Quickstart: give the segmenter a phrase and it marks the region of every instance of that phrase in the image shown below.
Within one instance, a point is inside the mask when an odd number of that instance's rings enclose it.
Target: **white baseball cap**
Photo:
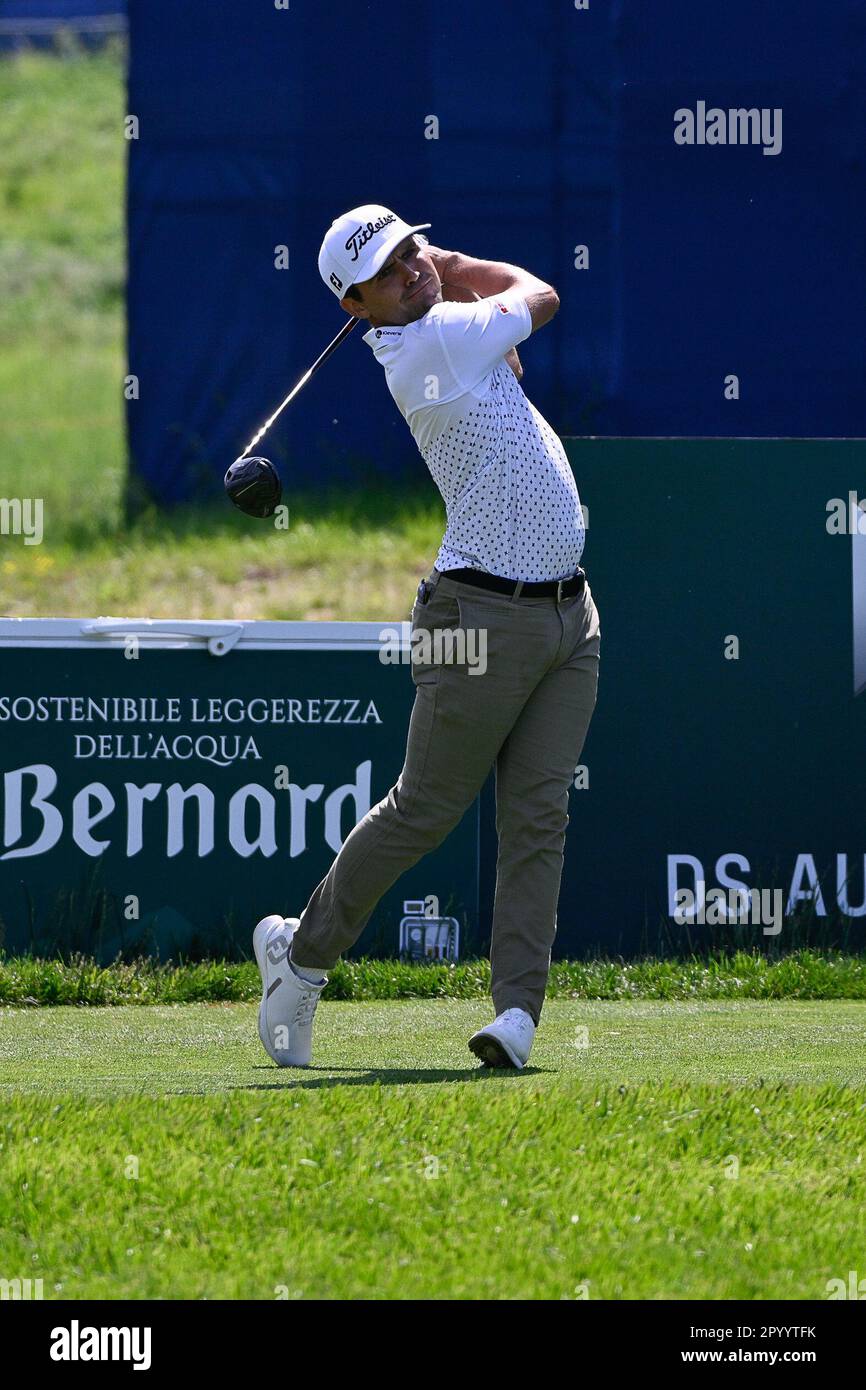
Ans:
[[[341,299],[355,282],[368,280],[377,273],[393,250],[410,234],[431,227],[429,223],[411,226],[383,205],[370,204],[357,207],[335,219],[325,236],[319,252],[318,267],[325,284]]]

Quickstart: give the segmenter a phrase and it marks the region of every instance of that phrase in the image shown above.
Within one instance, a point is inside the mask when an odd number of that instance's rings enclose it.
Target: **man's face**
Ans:
[[[415,321],[423,316],[433,305],[442,301],[441,281],[425,245],[414,234],[407,237],[391,254],[375,276],[356,285],[363,297],[362,302],[349,297],[341,299],[342,307],[358,317],[369,319],[372,326],[401,326]]]

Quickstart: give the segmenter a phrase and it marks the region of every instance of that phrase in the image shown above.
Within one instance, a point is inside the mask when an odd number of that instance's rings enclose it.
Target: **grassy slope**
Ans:
[[[490,1013],[485,1003],[322,1004],[315,1069],[277,1072],[258,1048],[253,1005],[2,1013],[3,1115],[0,1128],[0,1269],[45,1279],[46,1297],[96,1297],[486,1298],[826,1298],[826,1281],[858,1267],[865,1240],[863,1007],[856,1003],[626,1004],[549,1002],[531,1068],[519,1075],[476,1072],[464,1039]],[[574,1046],[585,1026],[589,1046]]]
[[[383,486],[353,495],[344,488],[328,496],[289,494],[290,524],[287,532],[235,515],[227,507],[146,518],[127,531],[120,522],[124,452],[122,394],[124,363],[123,275],[124,271],[123,194],[127,145],[121,133],[125,107],[122,50],[65,60],[39,54],[0,62],[0,297],[0,495],[43,498],[46,536],[42,545],[25,547],[21,538],[0,537],[0,615],[20,617],[102,615],[209,618],[376,619],[408,616],[419,574],[430,569],[443,528],[444,514],[438,494],[423,474],[418,490],[395,497]]]
[[[53,539],[81,522],[98,530],[116,519],[120,492],[124,262],[122,212],[125,142],[122,137],[123,68],[116,54],[79,60],[34,56],[0,60],[0,203],[5,227],[0,249],[0,391],[4,404],[0,425],[4,495],[43,496]],[[50,546],[25,554],[31,569],[54,570]],[[12,554],[9,537],[2,542],[7,590],[10,563],[21,565],[22,547]]]

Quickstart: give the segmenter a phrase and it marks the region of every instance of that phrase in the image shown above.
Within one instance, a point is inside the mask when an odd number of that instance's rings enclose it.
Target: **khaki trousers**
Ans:
[[[359,937],[382,895],[406,871],[444,840],[474,801],[495,765],[498,859],[491,937],[492,996],[496,1013],[520,1006],[539,1023],[556,926],[570,790],[596,700],[600,639],[599,618],[588,583],[582,593],[568,598],[505,596],[448,578],[433,568],[427,580],[434,590],[426,603],[416,601],[412,613],[414,704],[409,726],[405,763],[396,784],[348,835],[328,873],[315,890],[301,916],[290,954],[297,965],[328,970]],[[443,633],[460,628],[468,637],[463,652],[458,635],[451,650]],[[486,642],[486,670],[480,656]]]

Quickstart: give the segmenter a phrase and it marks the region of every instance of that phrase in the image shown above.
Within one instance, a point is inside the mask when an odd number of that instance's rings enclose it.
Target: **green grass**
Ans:
[[[529,1068],[521,1074],[477,1071],[464,1040],[491,1012],[481,1000],[321,1004],[313,1069],[277,1071],[259,1048],[253,1004],[103,1009],[5,1010],[0,1015],[0,1269],[5,1277],[43,1277],[46,1297],[369,1298],[825,1299],[827,1281],[861,1267],[866,1237],[864,1011],[856,1002],[620,1003],[549,1001]]]
[[[81,525],[56,541],[46,519],[46,539],[40,547],[7,542],[0,554],[0,611],[10,617],[66,616],[183,617],[190,619],[408,621],[419,577],[431,568],[445,524],[439,499],[414,488],[397,498],[382,485],[360,488],[298,493],[289,498],[291,522],[284,532],[229,510],[182,509],[170,515],[151,516],[97,536]]]
[[[866,999],[866,957],[802,949],[775,960],[743,951],[706,958],[624,961],[560,961],[553,964],[547,990],[549,998],[614,1000],[819,999]],[[0,956],[0,1004],[55,1005],[101,1005],[249,1001],[259,997],[260,981],[255,962],[220,961],[160,964],[149,958],[103,966],[80,954],[65,960]],[[485,958],[452,965],[441,963],[419,965],[390,960],[341,960],[329,978],[327,999],[359,1001],[418,998],[482,999],[490,993],[490,966]]]
[[[5,232],[0,247],[0,332],[4,343],[24,340],[35,331],[59,345],[77,340],[81,347],[120,345],[124,280],[123,194],[126,149],[122,124],[125,113],[123,49],[117,44],[100,53],[71,60],[32,53],[0,60],[0,103],[3,139],[0,143],[0,194]]]
[[[61,58],[38,53],[0,60],[0,361],[2,497],[41,497],[44,505],[44,542],[26,547],[20,537],[0,537],[0,615],[18,617],[102,615],[241,619],[358,620],[408,617],[419,576],[430,569],[444,528],[444,508],[422,469],[417,487],[360,481],[322,493],[288,490],[289,528],[281,531],[219,505],[181,508],[170,515],[150,513],[127,526],[122,506],[126,462],[123,430],[124,322],[124,180],[128,144],[121,131],[126,108],[123,49],[119,44],[100,54]]]
[[[0,426],[4,496],[43,496],[49,535],[56,542],[71,525],[84,522],[91,529],[113,524],[119,514],[123,457],[122,422],[124,253],[123,214],[124,169],[127,145],[123,138],[124,92],[121,50],[115,47],[100,55],[68,59],[32,54],[0,60],[0,213],[4,225],[0,248],[0,394],[5,404]],[[53,573],[60,559],[47,545],[25,555],[5,537],[0,558],[0,592],[13,594],[21,563],[38,577]]]

